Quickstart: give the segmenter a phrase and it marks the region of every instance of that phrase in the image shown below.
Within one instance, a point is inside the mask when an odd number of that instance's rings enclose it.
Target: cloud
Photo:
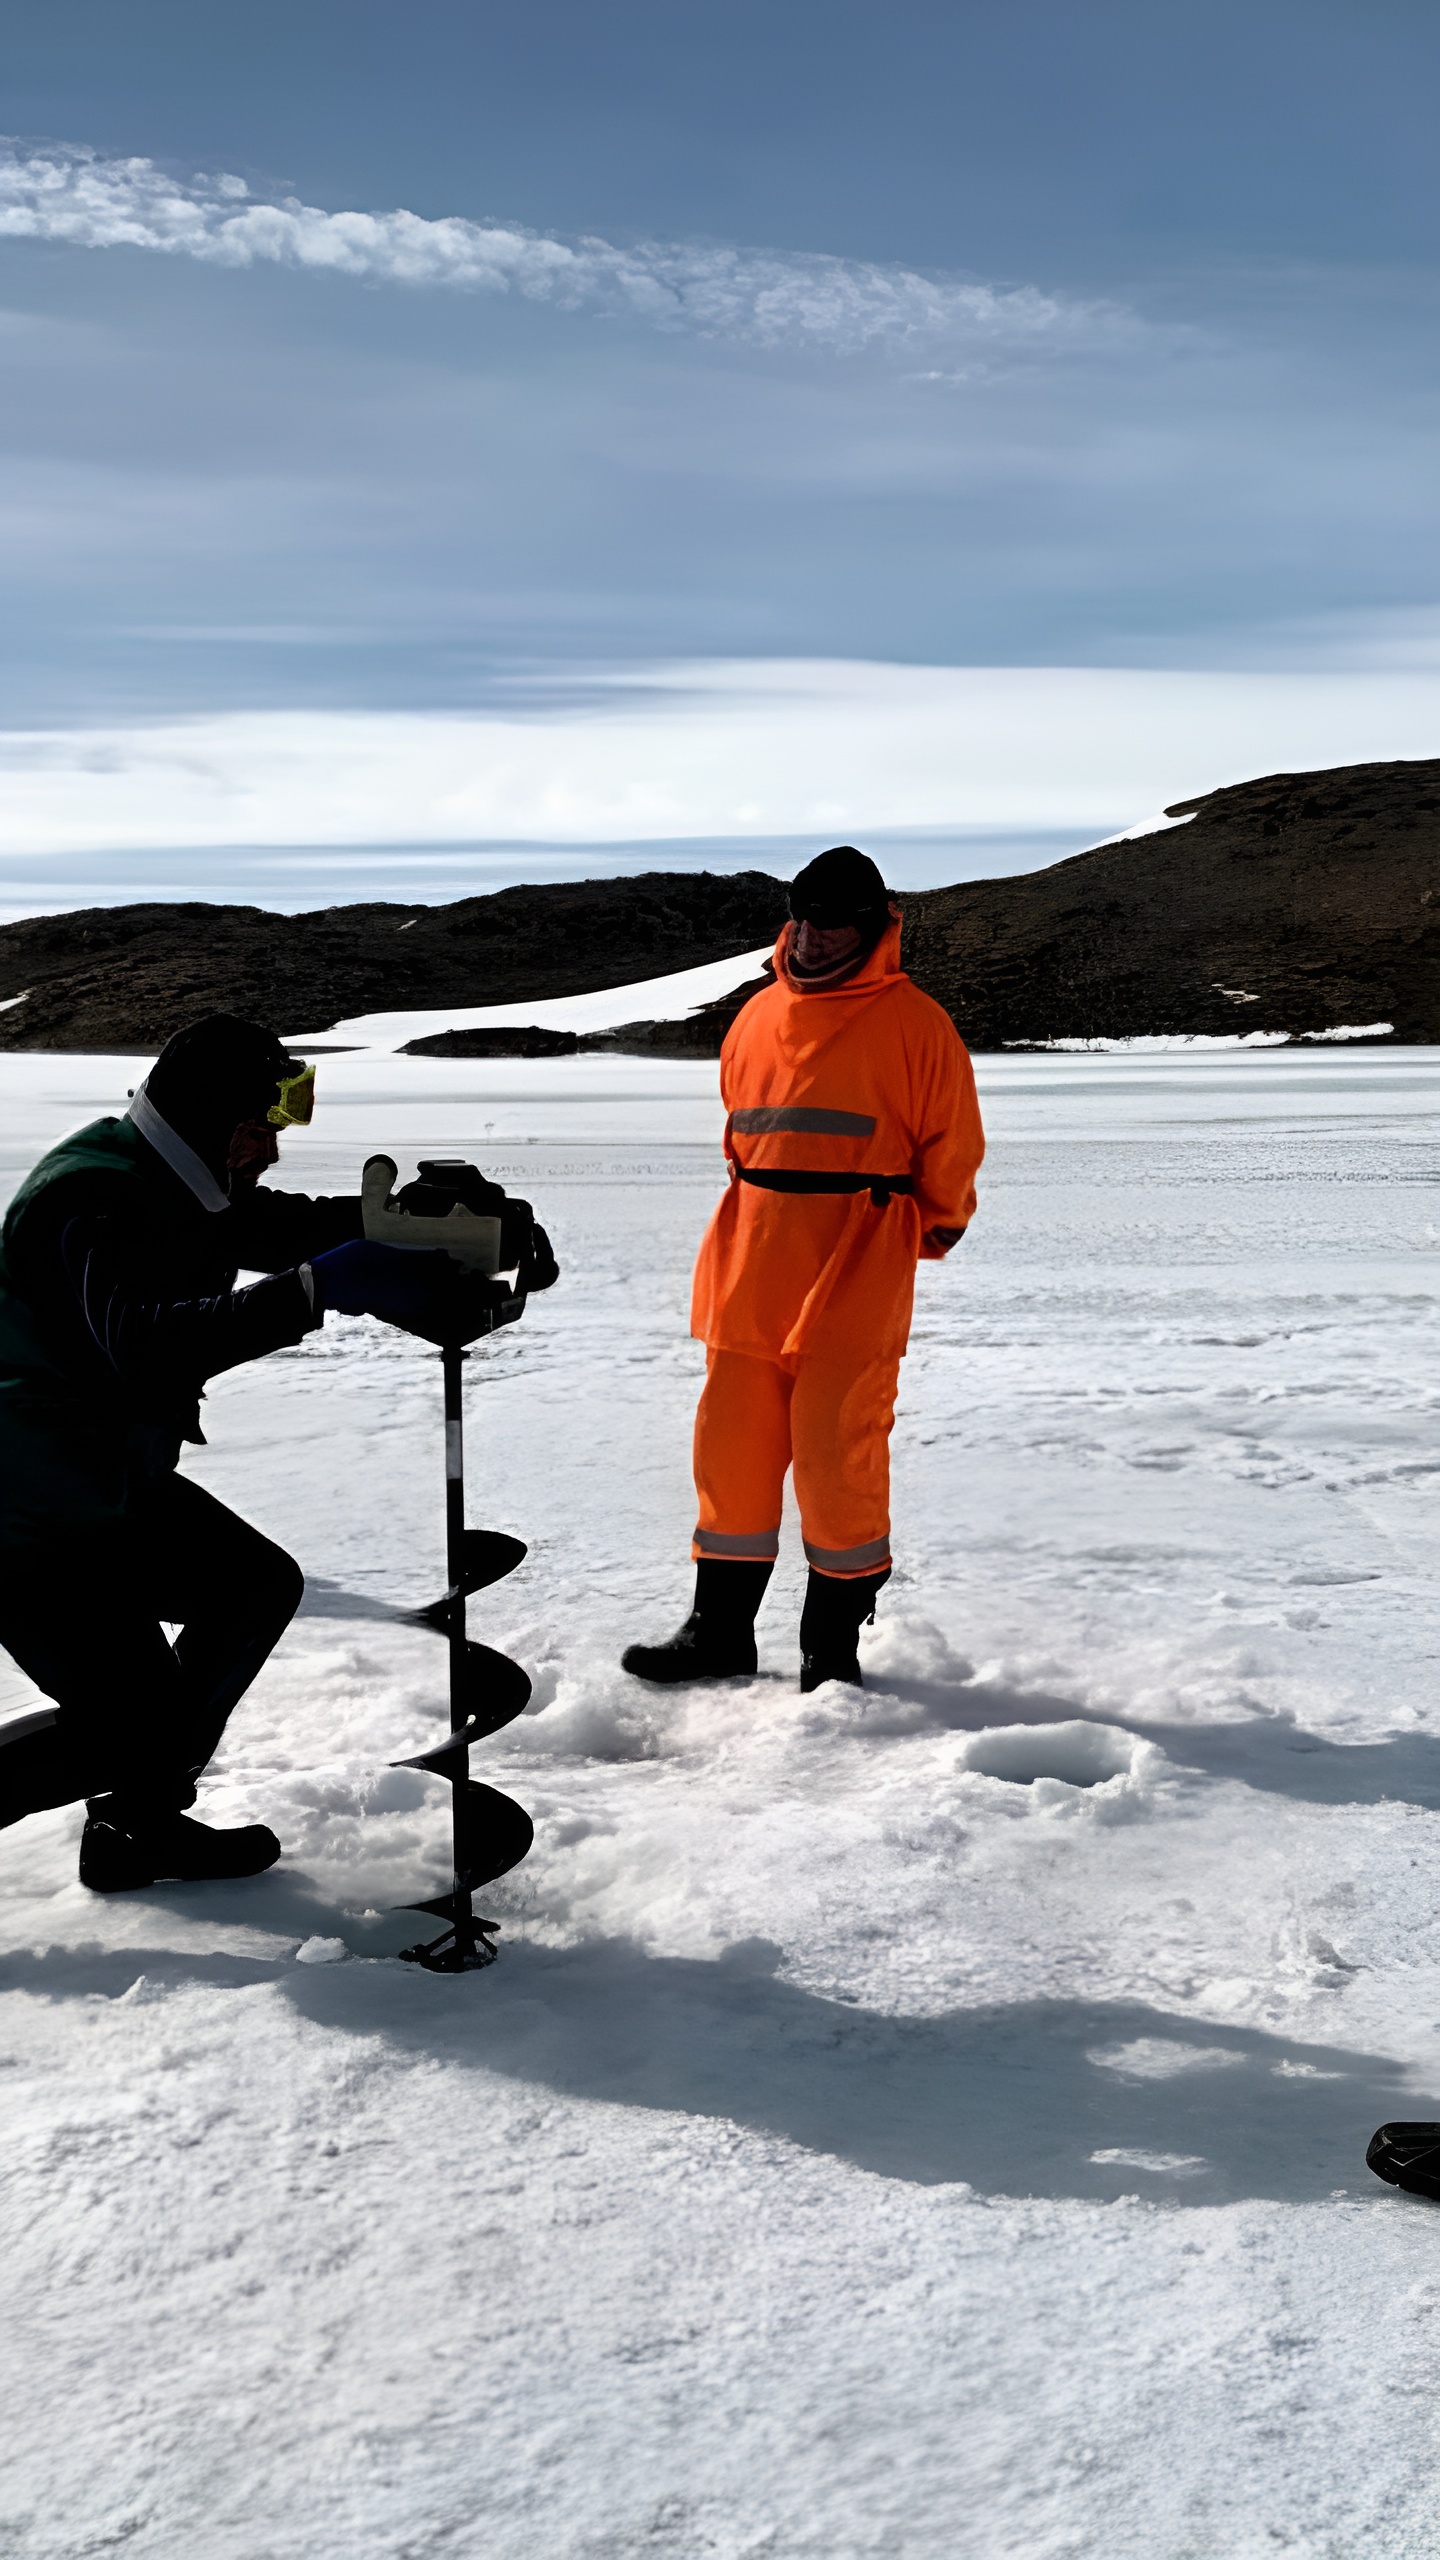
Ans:
[[[118,848],[510,842],[600,844],[691,837],[865,837],[867,831],[959,827],[1082,829],[1094,841],[1169,802],[1256,774],[1437,752],[1434,678],[1412,673],[1242,674],[1071,668],[915,667],[857,661],[689,662],[596,677],[580,702],[558,685],[554,703],[456,717],[411,713],[247,712],[138,726],[0,733],[1,852],[24,856]]]
[[[254,199],[239,176],[199,174],[181,181],[144,158],[104,158],[84,146],[0,143],[0,235],[96,248],[131,247],[235,268],[272,263],[389,284],[512,293],[571,309],[636,315],[658,327],[770,345],[799,345],[843,354],[877,344],[961,343],[981,353],[1063,348],[1132,332],[1136,324],[1114,306],[1056,298],[1028,285],[1000,286],[816,254],[657,242],[624,248],[594,236],[565,241],[518,226],[390,212],[326,211],[289,196],[278,203]]]

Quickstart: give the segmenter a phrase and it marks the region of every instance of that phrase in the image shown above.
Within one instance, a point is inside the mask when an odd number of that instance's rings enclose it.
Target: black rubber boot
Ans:
[[[177,1811],[136,1812],[111,1795],[89,1798],[79,1854],[79,1881],[94,1892],[111,1892],[143,1888],[161,1881],[229,1880],[259,1874],[274,1864],[282,1852],[277,1835],[261,1824],[217,1831]]]
[[[802,1693],[810,1693],[829,1680],[864,1686],[858,1658],[858,1635],[861,1625],[873,1619],[877,1595],[891,1576],[889,1566],[875,1574],[855,1578],[827,1575],[810,1569],[800,1629]]]
[[[753,1623],[773,1570],[773,1562],[703,1559],[697,1562],[695,1604],[689,1619],[666,1644],[657,1646],[631,1645],[622,1656],[622,1668],[637,1677],[663,1685],[754,1674],[758,1665]]]

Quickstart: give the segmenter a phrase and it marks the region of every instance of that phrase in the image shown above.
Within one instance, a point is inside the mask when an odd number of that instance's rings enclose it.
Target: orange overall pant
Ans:
[[[694,1464],[699,1516],[691,1553],[697,1558],[772,1559],[777,1555],[784,1477],[792,1465],[806,1558],[817,1571],[839,1577],[869,1575],[889,1566],[889,1436],[893,1422],[900,1359],[896,1355],[859,1366],[800,1355],[773,1359],[711,1348],[695,1425]]]

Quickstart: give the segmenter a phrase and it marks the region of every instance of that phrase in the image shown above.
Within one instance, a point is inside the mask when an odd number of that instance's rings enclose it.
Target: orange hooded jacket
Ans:
[[[909,1336],[916,1259],[942,1257],[922,1240],[932,1228],[964,1230],[975,1208],[974,1178],[985,1148],[970,1058],[947,1014],[901,971],[898,914],[856,977],[831,990],[797,991],[784,972],[788,926],[775,946],[776,981],[743,1007],[722,1046],[720,1073],[731,1181],[702,1241],[694,1277],[691,1330],[710,1347],[772,1359],[809,1356],[858,1364],[903,1353]],[[915,1188],[877,1207],[869,1194],[777,1193],[739,1180],[737,1168],[909,1176]]]

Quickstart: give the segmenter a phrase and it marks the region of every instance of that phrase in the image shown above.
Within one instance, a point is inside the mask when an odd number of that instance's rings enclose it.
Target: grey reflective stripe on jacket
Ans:
[[[871,1116],[837,1110],[803,1106],[769,1106],[738,1110],[730,1115],[731,1131],[745,1135],[762,1135],[784,1133],[862,1138],[874,1136],[876,1120]]]

